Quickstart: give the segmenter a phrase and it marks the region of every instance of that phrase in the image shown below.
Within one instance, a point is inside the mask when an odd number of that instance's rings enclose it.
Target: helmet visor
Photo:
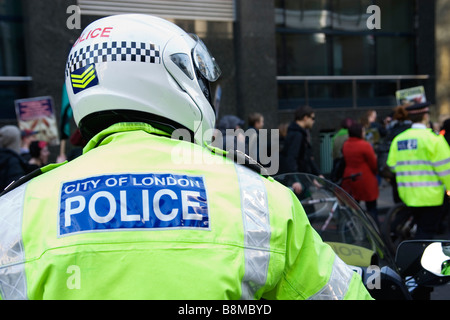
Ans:
[[[213,56],[210,53],[204,43],[200,40],[198,36],[194,34],[189,34],[196,42],[196,43],[192,52],[193,60],[195,65],[198,70],[208,81],[213,82],[217,80],[221,76],[221,71]]]

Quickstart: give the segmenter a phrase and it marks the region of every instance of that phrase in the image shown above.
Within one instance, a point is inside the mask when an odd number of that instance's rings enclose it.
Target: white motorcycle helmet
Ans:
[[[187,129],[194,136],[193,141],[210,143],[216,118],[211,96],[210,83],[218,79],[221,71],[203,43],[197,36],[188,34],[173,23],[157,17],[141,14],[125,14],[102,18],[88,25],[73,46],[69,55],[66,68],[66,87],[75,122],[80,129],[84,137],[88,139],[110,125],[121,121],[148,122],[163,130]]]

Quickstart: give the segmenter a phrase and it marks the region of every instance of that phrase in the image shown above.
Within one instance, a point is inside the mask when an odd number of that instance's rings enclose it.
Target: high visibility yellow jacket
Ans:
[[[278,183],[224,157],[213,154],[206,148],[183,141],[172,140],[147,124],[137,123],[121,123],[104,130],[91,140],[80,157],[41,175],[8,192],[0,198],[0,294],[3,299],[258,299],[262,297],[269,299],[371,299],[359,276],[337,257],[329,245],[323,243],[308,221],[303,209],[293,193]]]
[[[387,160],[387,164],[396,175],[399,195],[402,201],[407,205],[413,207],[436,206],[442,205],[444,197],[444,193],[445,189],[450,190],[450,148],[445,139],[441,136],[435,134],[431,130],[419,125],[414,124],[412,128],[407,130],[396,136],[392,142]]]

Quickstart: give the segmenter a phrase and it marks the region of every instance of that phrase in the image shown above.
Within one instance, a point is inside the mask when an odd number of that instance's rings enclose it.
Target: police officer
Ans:
[[[429,122],[429,109],[430,103],[421,103],[407,107],[408,117],[413,123],[412,127],[396,136],[392,142],[387,160],[387,164],[395,174],[400,199],[411,209],[417,221],[418,228],[415,238],[420,239],[433,238],[434,234],[438,231],[439,223],[443,213],[444,189],[450,190],[450,149],[444,138],[436,134],[426,126]]]
[[[205,147],[210,141],[215,122],[209,83],[219,78],[220,69],[199,38],[162,19],[146,15],[116,15],[97,20],[86,28],[71,50],[67,63],[66,84],[75,120],[85,138],[89,140],[83,155],[57,168],[46,167],[40,176],[21,180],[0,198],[0,294],[3,299],[258,299],[371,299],[359,276],[351,270],[315,232],[295,196],[278,183]]]

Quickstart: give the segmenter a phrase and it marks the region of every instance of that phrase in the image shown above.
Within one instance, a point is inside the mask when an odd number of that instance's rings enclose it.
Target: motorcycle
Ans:
[[[294,192],[303,206],[311,224],[325,242],[330,245],[339,257],[361,275],[363,282],[374,299],[379,300],[416,300],[429,299],[434,286],[442,285],[450,281],[450,275],[445,274],[447,264],[450,270],[450,242],[443,240],[410,240],[400,243],[394,257],[389,249],[380,233],[378,227],[369,214],[365,212],[353,198],[339,186],[323,178],[303,173],[292,173],[275,176],[274,179],[283,184]],[[297,182],[301,184],[301,191],[292,187]]]

